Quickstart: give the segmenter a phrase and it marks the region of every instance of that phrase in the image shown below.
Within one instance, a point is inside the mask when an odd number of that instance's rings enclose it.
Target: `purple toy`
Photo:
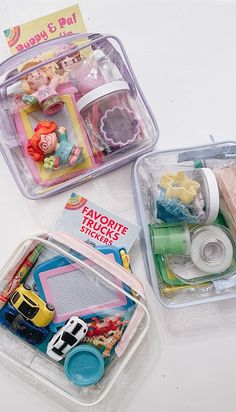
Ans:
[[[139,124],[138,120],[135,117],[135,113],[125,107],[121,108],[121,107],[116,106],[111,109],[107,110],[104,115],[101,119],[101,126],[100,130],[102,134],[104,139],[112,146],[117,147],[121,147],[125,146],[134,142],[140,133]]]

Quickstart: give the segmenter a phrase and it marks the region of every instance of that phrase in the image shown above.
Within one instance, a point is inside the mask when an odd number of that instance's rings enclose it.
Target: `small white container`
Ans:
[[[139,109],[135,101],[131,95],[130,88],[127,82],[123,80],[116,80],[104,84],[92,90],[86,94],[78,101],[77,106],[84,123],[84,125],[90,139],[91,145],[107,154],[117,149],[129,146],[134,143],[142,137],[142,128],[140,120]]]
[[[154,201],[156,208],[154,219],[170,224],[181,223],[193,224],[212,223],[217,217],[219,210],[219,192],[216,178],[211,169],[205,168],[174,170],[166,168],[166,170],[153,177],[153,191]]]
[[[169,308],[176,308],[234,298],[236,297],[235,234],[231,229],[230,223],[234,220],[232,216],[228,215],[228,220],[224,219],[225,215],[221,203],[219,209],[219,201],[222,191],[217,186],[212,174],[217,166],[219,170],[234,163],[236,148],[235,142],[224,142],[222,143],[160,152],[142,156],[136,162],[133,173],[134,183],[135,204],[137,208],[138,223],[142,226],[141,243],[145,259],[148,278],[158,298],[163,305]],[[193,223],[188,222],[191,240],[190,251],[189,255],[172,255],[164,256],[153,253],[150,235],[150,225],[158,226],[161,222],[157,215],[156,200],[161,181],[161,177],[167,173],[175,175],[180,171],[184,172],[189,179],[197,181],[203,194],[206,216],[202,219],[195,219]],[[193,165],[199,166],[199,161],[207,167],[208,173],[205,167],[193,169]],[[230,197],[224,200],[225,204],[232,201]],[[164,223],[171,226],[170,221]],[[220,212],[215,221],[218,210]],[[220,264],[217,270],[217,263]]]

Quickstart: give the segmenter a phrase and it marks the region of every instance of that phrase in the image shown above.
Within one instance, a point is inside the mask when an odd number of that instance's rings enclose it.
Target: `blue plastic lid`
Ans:
[[[70,351],[65,360],[64,367],[65,373],[69,380],[76,384],[80,386],[89,386],[95,384],[100,380],[103,375],[104,371],[104,360],[99,350],[92,346],[85,344],[76,347]]]

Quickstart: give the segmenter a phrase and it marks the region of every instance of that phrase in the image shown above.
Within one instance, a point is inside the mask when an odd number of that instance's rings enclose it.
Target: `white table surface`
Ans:
[[[160,139],[155,150],[208,143],[210,133],[217,140],[226,140],[236,137],[236,55],[235,51],[236,35],[236,2],[193,1],[122,0],[80,0],[80,5],[88,31],[114,33],[122,39],[142,88],[157,118],[160,128]],[[140,367],[141,383],[135,389],[131,399],[127,393],[127,403],[125,396],[129,389],[121,386],[121,393],[114,411],[132,412],[171,411],[190,412],[206,411],[211,412],[234,412],[236,405],[235,387],[236,375],[236,318],[235,301],[206,305],[180,310],[167,310],[157,302],[146,282],[139,247],[136,247],[134,261],[139,275],[145,283],[153,317],[152,328],[156,333],[146,357],[151,359],[151,368],[143,375]],[[32,234],[52,229],[69,195],[70,190],[45,201],[34,202],[23,198],[0,156],[0,266],[2,266],[19,241]],[[130,165],[79,187],[77,191],[97,203],[133,221],[136,219],[130,184]],[[41,393],[40,389],[32,388],[27,381],[11,373],[3,363],[0,368],[1,409],[12,412],[16,410],[42,412],[82,410],[60,404]],[[60,9],[75,3],[65,0],[0,0],[0,59],[5,59],[9,53],[2,33],[3,29]],[[106,409],[110,412],[108,397]],[[145,362],[145,356],[140,363]]]

